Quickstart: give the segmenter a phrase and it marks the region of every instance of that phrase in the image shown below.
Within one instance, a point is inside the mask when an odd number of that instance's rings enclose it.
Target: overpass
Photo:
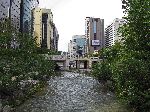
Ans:
[[[73,58],[69,59],[66,55],[52,55],[44,54],[45,58],[48,60],[52,60],[56,61],[59,66],[63,66],[64,69],[70,69],[68,68],[73,67],[78,69],[82,66],[81,65],[85,66],[82,68],[88,69],[86,68],[91,68],[93,63],[98,62],[99,62],[102,60],[97,57],[88,57],[90,58],[85,57]]]

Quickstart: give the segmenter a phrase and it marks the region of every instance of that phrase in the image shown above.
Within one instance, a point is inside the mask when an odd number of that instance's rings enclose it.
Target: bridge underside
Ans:
[[[60,61],[56,60],[58,61],[55,60],[55,61],[60,68],[67,69],[67,70],[72,68],[75,69],[88,69],[92,67],[92,65],[96,64],[98,61],[94,61],[84,60],[77,60],[73,61],[67,60],[69,61],[64,61],[58,60]]]
[[[88,69],[92,67],[92,65],[100,61],[100,59],[96,57],[84,58],[76,58],[78,59],[74,58],[76,59],[72,58],[74,59],[69,59],[65,56],[59,55],[55,55],[47,56],[46,54],[46,58],[49,60],[51,60],[55,61],[58,65],[59,66],[65,69],[73,68],[80,69]]]
[[[89,61],[85,60],[76,60],[70,63],[69,64],[69,68],[83,69],[85,69],[89,68]]]

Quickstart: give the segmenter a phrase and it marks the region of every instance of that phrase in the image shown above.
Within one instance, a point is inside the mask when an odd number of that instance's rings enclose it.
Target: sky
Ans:
[[[85,18],[88,17],[94,17],[104,19],[104,27],[108,26],[115,18],[121,18],[123,17],[123,13],[121,0],[39,0],[40,4],[39,3],[39,7],[44,8],[51,9],[53,14],[53,20],[57,28],[59,33],[59,37],[58,50],[61,51],[68,51],[68,44],[72,38],[73,35],[84,35],[85,33]]]

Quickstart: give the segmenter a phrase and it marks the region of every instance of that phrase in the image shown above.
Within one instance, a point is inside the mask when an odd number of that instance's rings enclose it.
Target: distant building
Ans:
[[[54,23],[53,22],[53,15],[51,11],[51,9],[39,8],[35,8],[33,11],[33,37],[37,38],[36,39],[36,41],[38,45],[38,47],[45,48],[49,49],[58,50],[58,43],[59,35],[56,27]]]
[[[105,46],[108,47],[109,47],[115,44],[115,42],[118,42],[116,41],[120,42],[122,38],[120,33],[118,31],[119,27],[121,27],[125,22],[125,20],[123,19],[119,19],[118,18],[114,19],[114,21],[108,26],[107,27],[106,29],[105,27]]]
[[[31,14],[32,9],[38,6],[39,2],[38,0],[0,0],[0,20],[2,21],[6,21],[4,20],[8,18],[10,19],[12,24],[18,31],[22,32],[26,32],[28,33],[31,28],[31,24],[32,16],[31,18],[32,12]]]
[[[87,49],[87,41],[85,37],[85,35],[74,35],[72,38],[72,40],[75,44],[74,49],[76,50],[76,54],[80,56],[85,55],[87,53],[86,49],[87,51],[86,47]]]
[[[56,51],[58,51],[58,44],[59,36],[58,31],[54,23],[53,26],[53,35],[51,39],[51,48]]]
[[[101,49],[105,46],[104,31],[104,19],[90,17],[86,17],[85,22],[85,35],[87,39],[87,49],[88,53],[95,53],[93,52]]]
[[[76,51],[74,47],[75,45],[76,47],[76,43],[73,43],[73,41],[71,39],[69,44],[68,42],[68,57],[69,59],[76,58]]]
[[[87,38],[86,40],[85,35],[74,35],[72,38],[72,39],[68,45],[68,51],[69,55],[68,53],[69,58],[74,58],[79,57],[83,56],[82,57],[86,55],[87,53]]]

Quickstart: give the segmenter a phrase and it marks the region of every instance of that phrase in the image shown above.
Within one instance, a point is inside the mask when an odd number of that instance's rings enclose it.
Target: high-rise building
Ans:
[[[29,33],[30,32],[31,34],[31,30],[32,18],[32,10],[38,6],[39,2],[39,0],[21,0],[21,9],[20,10],[21,12],[20,19],[21,17],[20,22],[20,31],[25,33]]]
[[[9,18],[11,21],[13,26],[18,30],[20,29],[20,9],[21,5],[20,7],[21,0],[1,0],[0,3],[0,17],[1,21],[6,21],[4,20]]]
[[[124,19],[120,19],[116,18],[117,19],[114,19],[112,23],[108,26],[107,27],[106,29],[105,27],[105,46],[108,47],[109,47],[115,44],[116,41],[120,42],[122,38],[120,33],[118,31],[119,27],[121,27],[125,22],[125,20]]]
[[[85,22],[85,36],[87,40],[87,49],[88,53],[95,53],[93,52],[101,49],[105,46],[104,31],[104,19],[90,17],[86,17]]]
[[[58,43],[59,35],[56,27],[54,23],[53,22],[53,15],[51,11],[51,9],[39,8],[35,8],[33,11],[33,36],[36,37],[36,41],[38,45],[38,47],[45,48],[49,49],[58,50]]]
[[[10,1],[8,0],[1,0],[0,3],[0,19],[1,21],[6,20],[4,19],[9,17],[9,15]]]
[[[52,42],[51,47],[51,48],[56,51],[58,51],[58,44],[59,36],[58,31],[54,23],[53,26],[53,35],[51,41],[52,39],[51,44]]]
[[[31,12],[33,8],[38,7],[36,6],[40,3],[39,2],[38,0],[0,0],[0,20],[3,21],[8,18],[10,19],[12,24],[18,31],[25,32],[29,32],[29,31],[31,28],[31,14],[32,14]]]
[[[72,58],[81,57],[82,55],[82,57],[86,55],[87,53],[86,49],[87,51],[87,38],[86,40],[85,35],[74,35],[72,38],[72,39],[68,45],[68,51],[69,55],[68,55],[70,59]]]

